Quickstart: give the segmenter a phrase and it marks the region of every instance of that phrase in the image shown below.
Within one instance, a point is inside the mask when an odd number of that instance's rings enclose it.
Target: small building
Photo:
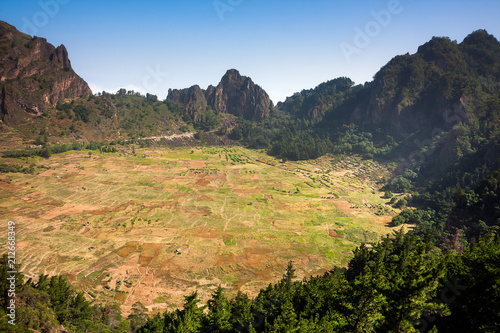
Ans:
[[[179,248],[175,250],[174,253],[179,254],[181,254],[182,250],[183,249]]]

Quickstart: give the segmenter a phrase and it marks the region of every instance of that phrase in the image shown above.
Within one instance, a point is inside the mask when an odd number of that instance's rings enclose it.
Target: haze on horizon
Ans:
[[[266,90],[275,104],[302,89],[312,88],[322,82],[341,76],[348,76],[357,83],[371,81],[374,74],[396,55],[416,52],[418,46],[437,36],[446,36],[459,42],[476,29],[485,29],[499,39],[500,33],[500,0],[489,0],[479,3],[462,0],[434,2],[429,1],[395,0],[338,2],[334,1],[298,1],[197,0],[188,2],[157,0],[147,2],[100,1],[46,0],[17,2],[0,0],[0,19],[31,35],[43,37],[55,46],[63,44],[67,47],[73,68],[90,86],[94,93],[101,91],[115,92],[120,88],[154,94],[164,100],[169,88],[178,89],[197,84],[204,88],[211,84],[216,85],[227,69],[235,68]]]

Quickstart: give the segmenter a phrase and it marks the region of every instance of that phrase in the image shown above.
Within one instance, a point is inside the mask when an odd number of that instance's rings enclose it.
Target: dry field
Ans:
[[[136,301],[140,301],[152,311],[172,309],[182,304],[183,296],[197,289],[202,300],[208,299],[212,290],[220,285],[231,293],[240,290],[254,296],[259,289],[281,278],[288,261],[293,260],[298,278],[325,273],[336,265],[346,265],[355,247],[366,241],[374,241],[391,230],[386,225],[396,213],[381,197],[376,181],[388,172],[380,165],[354,157],[338,160],[327,157],[312,161],[283,163],[261,152],[238,148],[135,149],[135,156],[130,149],[121,147],[119,153],[109,154],[85,151],[55,155],[50,158],[2,159],[0,163],[29,165],[33,163],[38,166],[36,175],[16,173],[0,174],[0,224],[5,230],[1,233],[0,244],[6,244],[7,221],[15,221],[17,229],[17,260],[26,276],[35,278],[40,274],[66,274],[74,285],[97,302],[118,302],[126,316]]]

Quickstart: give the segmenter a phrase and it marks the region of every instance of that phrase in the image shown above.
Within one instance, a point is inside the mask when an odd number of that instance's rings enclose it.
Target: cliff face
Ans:
[[[54,106],[58,103],[68,99],[91,95],[92,93],[86,82],[73,71],[65,46],[54,47],[43,38],[32,37],[20,32],[14,27],[0,21],[0,97],[1,119],[6,123],[18,123],[30,117],[41,115],[46,109]]]
[[[201,112],[206,111],[207,107],[220,112],[232,114],[236,116],[242,116],[247,119],[254,120],[261,120],[268,117],[273,107],[273,104],[268,95],[262,88],[254,84],[250,77],[241,76],[237,70],[231,68],[223,77],[217,87],[209,86],[206,91],[197,86],[180,90],[174,90],[170,89],[167,98],[185,106],[186,113],[192,116],[197,112]]]

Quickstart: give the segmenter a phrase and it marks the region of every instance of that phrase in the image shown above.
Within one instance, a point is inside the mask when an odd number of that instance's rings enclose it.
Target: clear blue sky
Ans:
[[[28,34],[43,37],[56,46],[62,44],[66,45],[74,70],[87,81],[95,93],[104,90],[115,93],[119,87],[156,94],[161,99],[166,97],[169,88],[185,88],[197,83],[204,89],[210,84],[216,85],[227,69],[233,68],[250,77],[267,91],[275,103],[296,92],[340,76],[348,76],[357,83],[371,81],[374,74],[395,55],[416,52],[418,46],[435,36],[447,36],[460,42],[474,30],[483,29],[500,38],[500,0],[471,1],[389,0],[353,1],[291,0],[202,0],[122,1],[66,0],[15,1],[0,0],[0,18]]]

